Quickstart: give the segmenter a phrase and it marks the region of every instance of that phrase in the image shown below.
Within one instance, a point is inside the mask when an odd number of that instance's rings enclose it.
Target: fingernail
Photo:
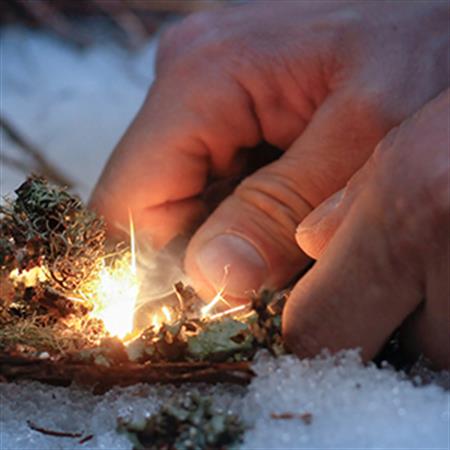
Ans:
[[[344,190],[343,190],[337,192],[321,204],[306,217],[298,226],[296,232],[297,236],[303,233],[308,233],[312,231],[317,228],[320,223],[324,219],[335,210],[340,204],[344,194]]]
[[[225,288],[225,292],[234,296],[241,296],[246,294],[253,289],[258,290],[263,284],[267,276],[268,268],[264,259],[258,250],[246,239],[236,235],[230,234],[224,234],[216,237],[209,241],[201,247],[196,256],[196,262],[199,269],[203,276],[217,289]]]

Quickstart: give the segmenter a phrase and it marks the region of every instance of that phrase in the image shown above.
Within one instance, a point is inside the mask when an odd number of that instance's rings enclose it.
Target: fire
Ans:
[[[136,255],[136,249],[134,229],[132,218],[130,213],[130,243],[131,251],[125,254],[111,265],[107,265],[104,260],[98,277],[93,283],[95,285],[90,287],[90,294],[88,298],[94,305],[93,316],[102,320],[109,333],[122,339],[132,332],[135,307],[139,291],[139,282],[137,274]]]
[[[165,318],[167,321],[167,323],[170,323],[172,320],[171,312],[167,306],[163,306],[162,309],[163,315],[164,313]]]
[[[93,301],[95,306],[92,315],[102,320],[109,333],[122,339],[133,330],[133,321],[136,301],[139,290],[139,284],[137,275],[131,270],[132,266],[133,254],[125,255],[110,267],[105,265],[102,269],[99,275],[98,282],[94,291],[95,298]]]

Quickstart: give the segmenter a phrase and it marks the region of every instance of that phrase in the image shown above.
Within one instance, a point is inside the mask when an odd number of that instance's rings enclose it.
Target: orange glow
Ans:
[[[99,275],[95,280],[91,281],[87,287],[87,293],[80,294],[94,305],[94,309],[92,315],[102,320],[109,333],[122,339],[133,330],[133,323],[135,307],[139,291],[139,281],[137,275],[136,259],[135,236],[132,218],[130,213],[130,243],[131,251],[126,253],[111,265],[107,265],[103,259],[101,262],[101,267]]]

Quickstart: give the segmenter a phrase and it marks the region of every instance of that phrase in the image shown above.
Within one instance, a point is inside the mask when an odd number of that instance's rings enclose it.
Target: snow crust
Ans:
[[[194,391],[213,397],[215,403],[224,409],[239,415],[248,427],[241,448],[248,449],[448,449],[449,419],[449,393],[436,385],[417,387],[410,380],[390,369],[379,369],[372,365],[363,366],[356,351],[349,351],[337,357],[318,358],[311,361],[300,361],[291,355],[275,359],[267,354],[260,354],[254,366],[258,375],[248,388],[225,385],[210,386],[188,385],[182,387],[138,385],[126,388],[116,388],[100,397],[78,387],[61,388],[42,385],[35,382],[0,384],[1,405],[0,420],[1,450],[30,449],[132,449],[126,436],[116,432],[117,417],[140,420],[157,411],[162,404],[175,396],[182,396]],[[79,439],[46,436],[29,428],[27,421],[48,429],[94,436],[88,442],[81,444]],[[312,422],[308,425],[298,418],[286,419],[273,419],[272,413],[312,414]]]
[[[449,393],[436,385],[417,387],[396,371],[361,365],[356,352],[349,352],[337,359],[328,358],[302,362],[290,356],[277,359],[261,354],[254,367],[258,375],[247,390],[231,386],[200,387],[138,386],[113,390],[102,396],[96,396],[78,387],[59,388],[42,385],[38,383],[0,384],[0,450],[27,449],[132,449],[128,439],[115,431],[117,416],[141,418],[156,411],[159,405],[175,395],[184,395],[189,389],[198,389],[205,394],[212,394],[219,404],[239,414],[249,426],[242,448],[303,449],[449,449]],[[81,53],[70,46],[41,33],[16,28],[1,31],[1,103],[1,112],[54,162],[77,181],[77,190],[86,200],[106,159],[142,102],[153,75],[154,42],[150,41],[141,51],[131,54],[110,42],[101,41]],[[44,428],[95,435],[83,445],[76,439],[46,436],[28,428],[27,419]],[[1,164],[1,194],[9,192],[22,182],[25,175]],[[308,425],[298,419],[272,420],[271,413],[312,413],[312,423]],[[1,151],[12,155],[18,155],[12,144],[2,137]]]

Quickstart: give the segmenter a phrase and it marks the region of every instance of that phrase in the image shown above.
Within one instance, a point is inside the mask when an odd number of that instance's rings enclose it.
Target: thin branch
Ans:
[[[0,115],[0,126],[6,134],[21,150],[32,158],[37,166],[34,169],[47,178],[57,184],[71,188],[74,186],[74,182],[51,163],[46,158],[40,150],[24,138],[18,130],[4,117]],[[11,165],[22,170],[25,166],[18,161],[4,155],[1,157]]]
[[[125,35],[130,46],[133,47],[137,47],[145,41],[149,34],[141,18],[121,0],[93,0],[93,2],[102,12],[108,16]]]
[[[32,422],[33,421],[28,420],[27,423],[29,427],[29,428],[42,434],[57,437],[79,438],[80,438],[84,435],[81,433],[64,432],[51,430],[39,426]]]
[[[55,385],[68,386],[74,381],[86,385],[95,387],[94,393],[103,393],[115,386],[127,386],[139,383],[153,384],[157,383],[168,384],[180,384],[190,382],[216,383],[220,382],[244,385],[249,383],[254,375],[249,362],[212,363],[206,362],[154,363],[141,364],[128,362],[107,367],[88,363],[81,363],[68,360],[60,360],[54,361],[48,360],[30,359],[20,356],[0,355],[0,376],[9,381],[20,380],[33,380]]]
[[[90,43],[90,39],[85,35],[81,33],[74,27],[71,24],[61,12],[48,1],[42,0],[38,1],[34,0],[13,0],[19,7],[23,9],[26,14],[34,20],[37,24],[45,26],[49,28],[58,35],[63,38],[82,48],[88,46]]]

